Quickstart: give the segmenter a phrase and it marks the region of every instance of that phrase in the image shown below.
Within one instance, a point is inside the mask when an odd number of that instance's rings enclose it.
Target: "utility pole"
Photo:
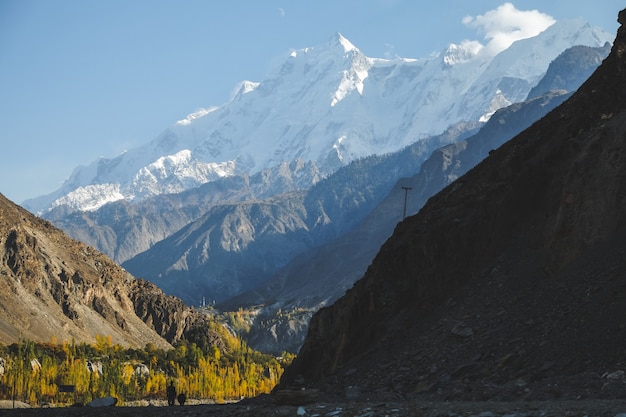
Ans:
[[[407,200],[408,195],[408,191],[412,189],[412,187],[403,186],[401,187],[405,192],[404,202],[403,215],[403,220],[406,216]]]

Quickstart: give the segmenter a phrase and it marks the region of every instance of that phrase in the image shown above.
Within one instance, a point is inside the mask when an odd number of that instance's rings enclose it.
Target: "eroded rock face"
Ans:
[[[165,296],[163,292],[155,285],[145,280],[136,280],[132,283],[130,297],[133,303],[136,315],[153,328],[160,335],[172,343],[179,341],[188,330],[197,322],[199,318],[198,314],[187,306],[178,298],[171,296]]]
[[[476,167],[429,200],[420,213],[401,222],[365,274],[345,296],[313,317],[307,339],[292,366],[287,369],[278,389],[290,388],[302,378],[307,386],[318,386],[330,390],[357,384],[366,392],[385,389],[406,395],[425,392],[433,395],[494,398],[484,386],[500,386],[519,377],[531,381],[619,369],[626,350],[614,341],[626,339],[626,330],[616,321],[626,310],[626,157],[626,31],[622,25],[609,57],[570,99],[534,125],[498,149]],[[472,330],[459,337],[452,332],[461,323]],[[619,21],[626,23],[626,11],[621,11]]]
[[[97,250],[72,239],[46,221],[34,216],[0,195],[0,292],[0,339],[7,344],[22,338],[45,342],[55,340],[93,343],[96,336],[111,336],[113,343],[141,347],[149,343],[156,347],[169,348],[189,332],[220,347],[223,343],[218,335],[212,333],[204,318],[177,298],[165,295],[156,285],[135,278]]]
[[[110,336],[114,342],[125,345],[142,346],[148,343],[167,348],[170,344],[135,315],[132,300],[128,297],[134,278],[105,256],[93,248],[71,239],[48,222],[36,217],[4,198],[0,196],[0,317],[0,334],[3,342],[10,343],[22,338],[45,342],[71,340],[91,343],[97,335]]]

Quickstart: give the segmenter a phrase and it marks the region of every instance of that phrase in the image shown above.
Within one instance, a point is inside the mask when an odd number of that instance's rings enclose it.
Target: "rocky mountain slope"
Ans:
[[[232,204],[248,200],[261,200],[277,194],[306,188],[322,179],[314,163],[294,162],[263,170],[255,175],[241,174],[218,179],[181,193],[163,194],[135,202],[121,200],[109,203],[96,210],[90,211],[74,210],[64,205],[56,207],[42,216],[52,222],[74,238],[98,248],[117,262],[122,263],[136,255],[147,250],[156,243],[201,217],[213,207],[223,204]],[[305,188],[301,181],[307,183]]]
[[[104,255],[93,248],[70,238],[50,223],[33,215],[0,195],[0,308],[0,341],[11,344],[21,338],[44,342],[55,340],[93,343],[96,336],[111,336],[112,342],[127,346],[144,347],[148,342],[164,349],[182,338],[185,332],[202,324],[202,318],[178,299],[166,295],[153,284],[136,279]]]
[[[307,338],[296,360],[287,370],[277,391],[303,386],[316,388],[347,398],[416,398],[488,400],[624,397],[626,382],[622,374],[626,331],[619,318],[626,312],[626,225],[623,214],[626,208],[626,33],[626,9],[618,14],[621,26],[609,57],[569,100],[510,141],[491,153],[484,161],[430,199],[418,214],[404,220],[385,244],[362,279],[332,306],[321,310],[313,317]]]

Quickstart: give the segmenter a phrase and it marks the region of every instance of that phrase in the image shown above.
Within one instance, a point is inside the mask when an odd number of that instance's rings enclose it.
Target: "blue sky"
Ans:
[[[442,50],[449,44],[469,40],[488,41],[490,23],[502,24],[508,17],[486,13],[498,9],[505,1],[471,0],[441,0],[425,2],[409,0],[234,0],[0,0],[0,192],[17,203],[56,190],[76,166],[88,164],[100,156],[113,157],[124,150],[149,141],[178,120],[199,109],[225,103],[238,83],[244,80],[259,81],[292,50],[325,43],[335,32],[340,32],[369,57],[421,58]],[[581,17],[613,34],[617,29],[617,12],[625,6],[614,0],[525,0],[511,2],[519,12],[537,10],[542,13],[519,15],[521,19],[532,20],[547,15],[557,20]]]

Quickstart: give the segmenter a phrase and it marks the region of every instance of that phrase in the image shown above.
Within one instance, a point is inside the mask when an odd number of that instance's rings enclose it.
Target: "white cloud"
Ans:
[[[523,11],[516,9],[512,3],[505,3],[495,9],[474,17],[470,16],[466,16],[462,21],[466,26],[477,29],[478,33],[482,35],[487,43],[482,52],[494,55],[507,48],[515,41],[535,36],[556,22],[554,18],[537,10]]]
[[[285,10],[283,8],[279,8],[277,9],[280,16],[280,17],[284,17],[285,15]]]
[[[473,55],[477,54],[482,50],[484,46],[479,42],[478,41],[464,40],[460,45],[462,49]]]

